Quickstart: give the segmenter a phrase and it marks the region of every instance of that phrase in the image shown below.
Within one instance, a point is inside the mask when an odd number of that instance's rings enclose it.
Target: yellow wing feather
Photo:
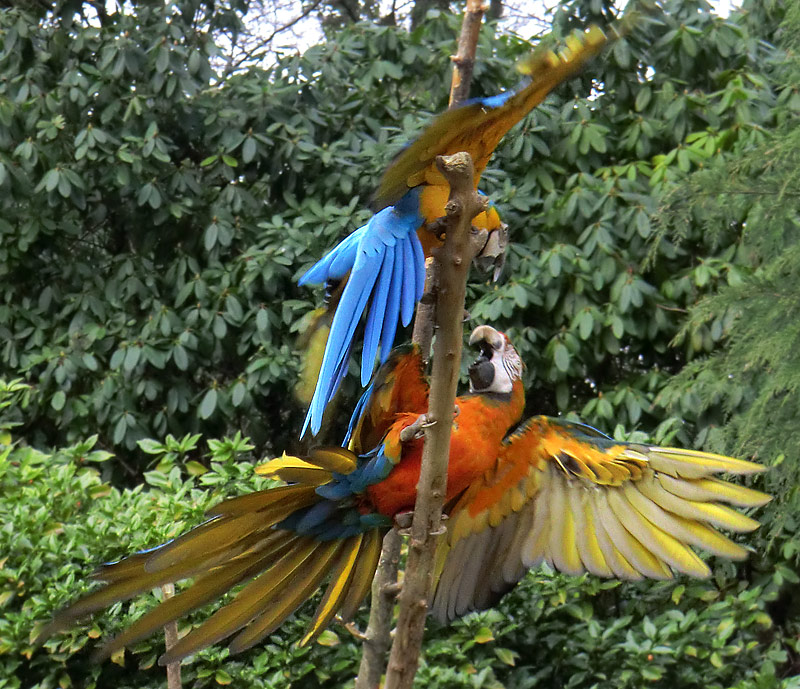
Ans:
[[[451,511],[449,533],[440,547],[433,607],[434,615],[445,620],[485,604],[521,577],[524,570],[544,561],[568,574],[590,573],[627,579],[653,578],[669,579],[677,572],[697,577],[709,577],[710,569],[691,547],[724,557],[742,559],[748,551],[717,531],[747,532],[757,528],[758,522],[728,506],[755,508],[768,502],[769,496],[756,490],[726,482],[714,474],[752,475],[765,469],[756,463],[698,451],[616,442],[584,426],[534,416],[506,441],[495,467],[468,488]],[[459,582],[460,571],[472,572],[475,566],[487,574],[482,582]],[[458,596],[446,589],[459,584]]]

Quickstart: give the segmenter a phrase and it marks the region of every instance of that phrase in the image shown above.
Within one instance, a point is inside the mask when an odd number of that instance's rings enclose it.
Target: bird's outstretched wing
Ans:
[[[717,473],[748,475],[764,470],[759,464],[705,452],[618,442],[586,426],[540,416],[529,419],[504,443],[495,468],[471,485],[451,510],[447,536],[438,553],[438,580],[432,610],[439,620],[450,620],[471,610],[489,607],[531,568],[545,562],[559,571],[575,575],[586,572],[605,577],[670,579],[675,571],[703,578],[711,573],[707,565],[689,546],[732,559],[743,559],[748,551],[717,531],[747,532],[757,528],[759,523],[726,505],[748,508],[762,505],[771,499],[766,494],[716,478]]]
[[[384,209],[372,217],[367,224],[353,233],[310,269],[300,280],[300,284],[324,284],[331,280],[340,280],[349,274],[332,319],[316,385],[303,430],[309,427],[315,436],[320,429],[324,412],[346,371],[356,329],[363,313],[368,309],[365,328],[361,370],[362,385],[366,385],[373,373],[376,356],[380,348],[381,362],[386,360],[393,345],[399,319],[404,326],[411,322],[416,304],[422,295],[425,277],[425,263],[421,245],[416,232],[423,220],[419,207],[419,193],[409,192],[400,204]]]
[[[215,600],[239,584],[247,583],[233,599],[181,639],[158,660],[163,666],[236,634],[230,644],[231,653],[247,649],[266,637],[328,580],[326,589],[301,644],[306,644],[318,636],[338,613],[345,620],[352,617],[368,593],[380,553],[382,535],[392,522],[383,516],[359,510],[353,501],[352,485],[368,485],[376,469],[343,448],[317,448],[306,460],[285,455],[265,464],[258,472],[294,483],[225,500],[207,512],[208,521],[168,543],[104,566],[92,577],[103,585],[60,612],[39,636],[41,640],[74,623],[79,618],[167,583],[193,578],[193,583],[151,610],[99,651],[102,658],[151,634],[190,611]],[[330,499],[323,494],[327,489],[346,499]]]
[[[598,26],[593,26],[587,32],[570,37],[560,54],[546,48],[534,50],[521,69],[530,76],[530,83],[517,91],[510,91],[486,98],[475,99],[439,115],[414,142],[402,150],[385,171],[372,202],[372,208],[376,211],[396,203],[411,188],[424,184],[443,185],[447,184],[435,165],[436,156],[465,151],[471,155],[475,167],[476,183],[502,137],[531,110],[543,101],[550,91],[562,82],[572,77],[617,34],[613,29],[605,33]]]

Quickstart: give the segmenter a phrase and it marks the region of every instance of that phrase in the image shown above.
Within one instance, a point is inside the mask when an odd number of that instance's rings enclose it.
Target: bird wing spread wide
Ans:
[[[710,570],[689,545],[731,559],[745,558],[747,551],[715,529],[743,532],[755,529],[759,523],[727,506],[756,507],[770,500],[766,494],[716,478],[715,473],[750,474],[763,470],[758,464],[704,452],[617,442],[585,426],[542,417],[532,417],[504,443],[495,467],[470,486],[451,511],[447,536],[439,550],[433,612],[439,619],[450,620],[471,610],[489,607],[527,571],[545,561],[556,570],[575,575],[587,572],[604,577],[669,579],[674,571],[704,578]]]

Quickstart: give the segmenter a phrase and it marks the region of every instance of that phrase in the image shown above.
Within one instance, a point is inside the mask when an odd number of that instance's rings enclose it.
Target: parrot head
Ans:
[[[478,358],[472,363],[468,370],[470,382],[470,391],[474,393],[498,393],[507,394],[512,393],[513,382],[521,378],[522,370],[522,362],[517,352],[506,335],[487,325],[482,325],[474,329],[470,337],[469,344],[478,347],[480,351]]]

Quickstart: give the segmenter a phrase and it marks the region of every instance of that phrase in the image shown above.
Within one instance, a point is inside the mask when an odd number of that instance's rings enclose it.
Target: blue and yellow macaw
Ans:
[[[473,331],[470,342],[479,352],[469,371],[469,391],[456,399],[459,413],[453,422],[445,502],[449,528],[437,547],[432,613],[443,622],[492,605],[530,569],[544,562],[565,573],[638,580],[643,578],[670,579],[674,571],[705,578],[712,572],[692,547],[723,557],[743,560],[748,550],[717,531],[749,532],[759,523],[730,507],[754,508],[770,500],[766,494],[719,479],[718,473],[749,475],[764,469],[756,463],[703,452],[617,441],[585,425],[542,416],[523,419],[522,360],[507,336],[484,324]],[[100,652],[107,655],[159,630],[168,623],[244,584],[231,601],[183,637],[158,662],[174,662],[233,635],[231,653],[247,649],[271,634],[292,612],[328,582],[301,645],[314,640],[336,616],[349,621],[367,595],[378,561],[382,539],[397,515],[414,509],[420,470],[429,388],[418,346],[396,349],[377,373],[353,429],[349,447],[316,448],[306,459],[283,455],[256,470],[289,483],[223,501],[208,512],[206,522],[169,543],[102,567],[93,577],[104,584],[60,613],[41,635],[48,636],[79,618],[172,581],[192,579],[194,583],[150,610]]]
[[[404,326],[409,324],[424,288],[425,258],[442,241],[424,228],[444,215],[450,189],[435,165],[436,156],[466,151],[473,157],[476,189],[483,171],[501,138],[560,83],[574,75],[610,41],[597,26],[580,35],[568,38],[565,49],[558,54],[547,49],[533,51],[521,70],[530,75],[530,83],[521,89],[470,101],[437,117],[416,141],[401,152],[385,171],[372,203],[375,215],[333,249],[301,277],[299,284],[340,284],[340,294],[331,320],[323,311],[314,323],[326,326],[315,340],[318,351],[328,335],[303,431],[309,428],[315,436],[321,427],[324,411],[346,372],[355,332],[363,313],[367,312],[361,366],[362,386],[370,380],[378,353],[383,364],[393,345],[399,319]],[[487,230],[487,237],[505,228],[496,209],[491,205],[473,221],[476,227]],[[312,365],[304,375],[306,388],[317,369]]]

